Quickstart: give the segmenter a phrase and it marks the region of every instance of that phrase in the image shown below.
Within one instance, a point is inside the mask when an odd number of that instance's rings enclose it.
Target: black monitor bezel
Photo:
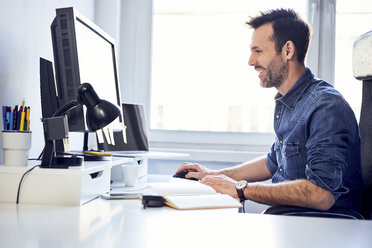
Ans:
[[[58,99],[59,107],[75,99],[76,99],[77,93],[76,89],[81,84],[80,77],[78,52],[77,48],[75,23],[78,21],[109,43],[111,44],[116,86],[116,103],[120,108],[121,102],[120,87],[116,60],[115,47],[115,40],[109,35],[77,10],[72,7],[56,9],[56,16],[51,25],[51,29],[53,48],[55,72],[56,76],[56,86],[58,94]],[[88,131],[83,113],[83,107],[78,107],[66,113],[69,119],[69,127],[70,131]],[[66,97],[67,91],[66,87],[68,76],[72,79],[72,83],[74,90],[74,97]],[[62,45],[67,36],[68,44],[65,43],[62,48]],[[119,122],[122,123],[123,119],[121,114]],[[65,66],[68,59],[69,63]]]

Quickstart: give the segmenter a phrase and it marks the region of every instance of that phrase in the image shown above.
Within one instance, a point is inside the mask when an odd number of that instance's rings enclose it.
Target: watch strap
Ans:
[[[247,199],[244,194],[244,190],[247,186],[248,184],[249,183],[245,182],[246,183],[244,187],[240,188],[236,187],[237,192],[238,196],[239,197],[241,201],[247,200]]]

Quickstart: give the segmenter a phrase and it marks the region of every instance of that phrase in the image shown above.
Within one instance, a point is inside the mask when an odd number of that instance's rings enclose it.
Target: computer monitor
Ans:
[[[140,104],[122,103],[122,111],[124,118],[126,127],[126,131],[125,140],[122,138],[123,134],[118,132],[114,133],[115,145],[108,143],[106,138],[102,142],[98,142],[98,147],[100,150],[111,151],[127,151],[133,153],[140,153],[149,151],[147,128],[145,117],[145,113],[144,106]]]
[[[77,87],[81,84],[87,82],[91,84],[100,98],[115,104],[121,109],[121,102],[119,82],[117,70],[114,39],[75,9],[71,7],[56,9],[56,16],[51,25],[51,30],[53,47],[58,105],[60,107],[69,102],[76,99],[77,95]],[[69,131],[88,131],[85,119],[83,106],[79,106],[67,112],[69,127]],[[109,127],[118,130],[123,127],[122,116],[120,116]]]

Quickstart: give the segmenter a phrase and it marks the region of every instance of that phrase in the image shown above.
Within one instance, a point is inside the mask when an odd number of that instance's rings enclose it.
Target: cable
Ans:
[[[45,151],[45,145],[42,151],[38,157],[37,160],[41,160],[43,155]]]
[[[40,165],[37,165],[28,170],[23,174],[19,183],[17,194],[16,204],[20,203],[19,202],[19,198],[21,186],[23,180],[26,175],[34,169]]]

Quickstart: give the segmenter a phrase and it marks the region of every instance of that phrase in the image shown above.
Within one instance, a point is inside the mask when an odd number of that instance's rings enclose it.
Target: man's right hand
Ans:
[[[190,171],[186,176],[186,178],[196,178],[199,180],[203,179],[206,175],[218,174],[214,171],[209,169],[204,166],[197,163],[194,163],[186,162],[181,165],[176,172],[177,173],[178,173],[184,170],[192,170],[194,171]]]

